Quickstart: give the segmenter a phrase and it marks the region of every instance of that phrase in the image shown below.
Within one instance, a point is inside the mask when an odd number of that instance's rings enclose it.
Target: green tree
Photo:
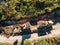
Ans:
[[[0,20],[2,20],[1,18],[4,17],[3,20],[12,20],[14,19],[17,20],[21,18],[30,17],[37,16],[38,14],[42,14],[46,12],[50,12],[55,9],[55,8],[60,7],[59,4],[60,6],[60,0],[3,0],[2,2],[0,1],[1,2],[0,6]],[[3,14],[2,15],[2,13],[3,13]]]

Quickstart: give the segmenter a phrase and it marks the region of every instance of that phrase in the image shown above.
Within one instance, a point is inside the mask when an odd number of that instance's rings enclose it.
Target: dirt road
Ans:
[[[38,36],[38,33],[35,33],[27,35],[24,35],[20,36],[22,35],[18,36],[13,36],[15,37],[9,36],[11,37],[7,38],[2,35],[2,37],[0,34],[0,42],[13,42],[17,40],[20,41],[22,41],[22,39],[27,39],[32,40],[40,38],[45,38],[43,37],[47,38],[54,37],[58,35],[59,33],[60,35],[60,24],[58,23],[55,25],[53,25],[53,29],[54,28],[51,32],[51,34],[46,35],[42,36]]]

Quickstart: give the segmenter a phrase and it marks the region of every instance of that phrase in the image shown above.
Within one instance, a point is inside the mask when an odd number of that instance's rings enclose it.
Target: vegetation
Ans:
[[[0,41],[0,45],[12,45],[14,44],[9,42],[1,43]]]
[[[14,43],[12,42],[2,42],[4,43],[0,42],[0,45],[14,45]],[[18,41],[17,45],[21,45],[20,41],[19,43]]]
[[[0,6],[0,20],[17,20],[21,18],[30,17],[37,16],[38,14],[42,14],[46,12],[50,12],[55,9],[55,8],[60,7],[59,4],[60,6],[60,0],[1,0],[0,3],[1,1]]]
[[[53,38],[46,38],[35,40],[31,41],[27,39],[24,41],[24,45],[60,45],[60,37],[55,37]],[[7,42],[5,43],[1,43],[0,41],[0,45],[13,45],[14,43]],[[21,45],[21,42],[18,42],[17,45]]]
[[[24,45],[60,45],[60,38],[48,38],[46,39],[41,39],[35,40],[32,42],[28,40],[25,40]]]
[[[60,8],[60,0],[0,0],[0,21],[3,20],[19,20],[17,19],[28,17],[28,18],[38,16],[38,13],[40,15],[46,13],[46,12],[50,12],[58,7]],[[32,42],[28,40],[26,40],[24,41],[24,45],[60,45],[60,37],[58,38],[53,38],[41,39],[35,40]],[[3,43],[0,42],[0,45],[13,45],[13,43],[9,43],[11,42],[7,43],[9,42]],[[20,45],[22,43],[19,43],[16,45]]]

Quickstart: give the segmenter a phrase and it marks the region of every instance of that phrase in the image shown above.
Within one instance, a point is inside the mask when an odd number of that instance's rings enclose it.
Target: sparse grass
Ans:
[[[14,45],[14,43],[12,42],[0,42],[0,45]],[[18,41],[17,45],[21,45],[20,41],[19,43]]]
[[[32,42],[28,40],[27,39],[24,43],[24,45],[60,45],[60,38],[59,37],[57,38],[52,38],[40,39],[36,40]]]
[[[25,40],[24,43],[24,45],[32,45],[32,42],[31,42],[27,40]]]
[[[0,42],[0,45],[13,45],[13,43],[7,42],[4,43]]]
[[[19,41],[17,45],[21,45],[21,41],[20,43]]]

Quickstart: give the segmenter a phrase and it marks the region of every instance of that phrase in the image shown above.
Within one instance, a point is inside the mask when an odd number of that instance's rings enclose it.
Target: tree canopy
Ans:
[[[42,14],[46,12],[50,12],[55,9],[55,8],[60,7],[59,4],[60,6],[60,0],[1,0],[0,3],[1,1],[0,6],[0,20],[17,20],[21,18],[30,17],[37,16],[38,14]]]

